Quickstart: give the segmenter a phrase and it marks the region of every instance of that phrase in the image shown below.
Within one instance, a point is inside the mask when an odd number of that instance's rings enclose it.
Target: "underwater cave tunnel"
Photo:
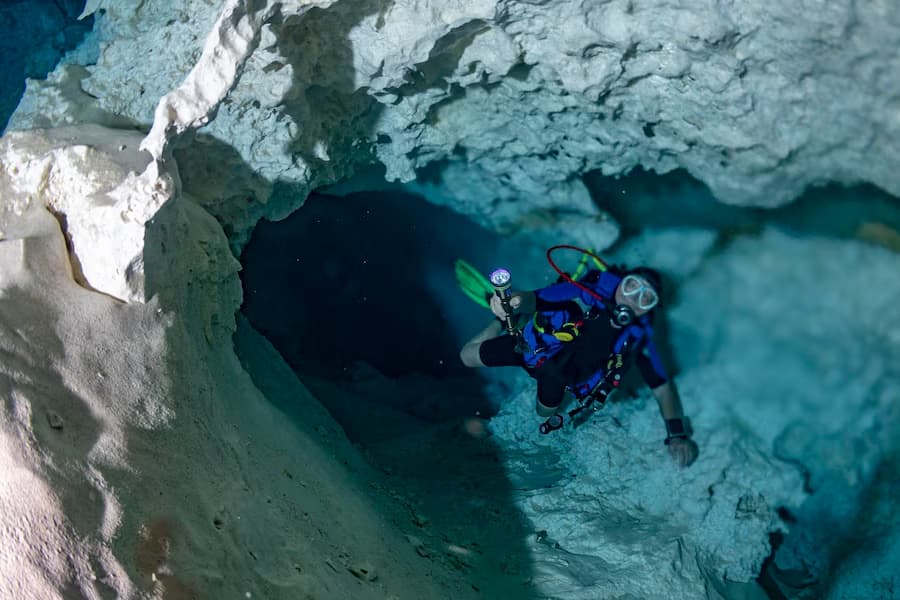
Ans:
[[[368,460],[390,478],[391,489],[415,506],[417,527],[427,525],[454,536],[465,536],[483,554],[476,560],[465,558],[465,568],[481,574],[479,588],[486,597],[507,597],[510,588],[523,600],[540,597],[529,583],[533,567],[526,541],[531,532],[525,518],[514,507],[514,493],[500,447],[483,427],[504,399],[489,396],[483,374],[464,367],[458,358],[461,345],[492,318],[485,309],[470,301],[457,287],[453,263],[460,257],[486,271],[510,253],[503,240],[460,214],[396,187],[384,189],[335,193],[333,189],[312,193],[298,210],[280,222],[259,222],[242,254],[243,314],[255,329],[265,335]]]
[[[243,315],[270,340],[305,383],[316,390],[316,383],[353,382],[372,374],[384,384],[396,386],[385,402],[428,422],[469,415],[491,416],[497,405],[483,394],[483,382],[476,372],[463,366],[458,357],[460,346],[491,317],[464,296],[455,283],[454,260],[462,257],[487,269],[501,242],[497,236],[447,208],[428,203],[424,198],[396,188],[335,195],[327,192],[312,192],[301,208],[280,222],[260,221],[242,255],[244,296]],[[351,435],[354,428],[332,409]],[[435,402],[428,388],[440,393],[443,401]]]
[[[343,191],[336,187],[310,194],[303,206],[283,221],[259,223],[243,253],[244,316],[269,339],[355,442],[383,469],[405,473],[412,493],[438,516],[451,488],[463,496],[492,497],[498,505],[509,505],[516,485],[502,466],[502,449],[446,432],[475,417],[490,418],[507,398],[487,396],[484,373],[469,371],[458,362],[458,349],[490,318],[458,290],[452,269],[455,258],[465,258],[484,271],[502,264],[526,272],[523,261],[542,256],[547,239],[539,235],[522,239],[503,238],[476,225],[469,219],[396,185],[361,191]],[[856,239],[890,247],[900,226],[900,206],[894,198],[872,186],[827,186],[811,189],[794,203],[772,210],[721,204],[704,185],[682,170],[660,175],[639,168],[622,177],[606,177],[592,171],[583,178],[596,204],[620,223],[622,236],[607,252],[614,257],[628,256],[627,246],[650,232],[713,231],[717,240],[705,252],[709,260],[740,239],[764,244],[763,230],[775,228],[794,238]],[[776,599],[791,579],[775,561],[792,566],[824,534],[821,523],[843,518],[821,505],[821,493],[802,506],[777,507],[784,526],[778,530],[759,582]],[[429,452],[414,452],[403,438],[431,428]],[[496,526],[481,538],[484,544],[502,546],[510,532]],[[727,321],[729,306],[716,304],[711,295],[709,321]],[[680,370],[679,351],[664,343],[662,350],[675,374]],[[679,303],[679,278],[667,278],[666,302]],[[526,573],[530,568],[527,548],[516,546],[511,552]],[[825,548],[816,559],[839,565],[842,557]],[[486,488],[468,473],[474,467],[496,485]],[[790,290],[768,289],[778,302],[789,302]],[[511,526],[527,537],[528,523],[514,522]],[[453,527],[458,517],[448,514],[437,517]],[[658,328],[668,337],[666,319]]]
[[[461,364],[457,353],[464,342],[482,328],[491,316],[464,296],[455,282],[453,267],[456,258],[468,260],[485,272],[496,266],[523,265],[522,261],[543,254],[542,237],[504,238],[445,206],[440,206],[398,184],[373,183],[369,172],[356,181],[345,182],[311,193],[302,206],[283,221],[260,221],[241,256],[244,293],[243,314],[278,350],[302,380],[314,389],[318,383],[352,382],[375,372],[383,384],[390,381],[392,393],[381,400],[418,418],[433,421],[476,415],[489,418],[503,400],[484,396],[484,378]],[[621,236],[609,250],[613,253],[645,232],[701,227],[717,232],[716,252],[739,236],[758,234],[764,227],[774,226],[800,237],[808,235],[847,238],[870,235],[872,223],[900,230],[900,208],[894,198],[870,185],[849,187],[833,185],[812,189],[795,202],[776,209],[730,206],[717,201],[706,186],[681,169],[663,175],[637,168],[623,176],[609,177],[592,170],[583,179],[596,204],[620,224]],[[666,300],[671,303],[677,299],[677,287],[667,286]],[[663,351],[676,371],[679,358],[667,348]],[[332,406],[332,412],[352,432],[356,428]],[[440,390],[440,401],[427,401],[428,389]],[[289,189],[276,189],[276,194],[293,192]]]

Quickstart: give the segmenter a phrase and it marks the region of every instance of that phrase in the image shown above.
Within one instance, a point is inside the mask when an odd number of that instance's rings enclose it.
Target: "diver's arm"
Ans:
[[[695,461],[699,453],[698,445],[690,438],[692,433],[688,422],[685,418],[680,399],[676,389],[672,383],[668,381],[652,390],[658,404],[660,412],[664,420],[667,434],[665,443],[672,458],[680,467],[688,467]]]
[[[692,433],[689,422],[685,417],[683,407],[677,389],[668,376],[662,361],[651,339],[646,342],[636,361],[642,375],[657,401],[660,413],[664,421],[666,432],[665,443],[671,456],[679,466],[686,467],[695,461],[700,450],[691,438]]]
[[[665,421],[672,419],[684,419],[684,414],[682,405],[677,391],[672,383],[668,381],[652,389],[652,392],[657,401],[661,415]]]
[[[666,423],[667,435],[671,436],[673,432],[670,429],[670,420],[684,420],[683,408],[676,388],[669,378],[665,368],[652,340],[648,340],[637,356],[636,363],[645,382],[651,390],[657,401],[661,415]],[[671,426],[675,431],[679,431],[679,423],[673,423]],[[682,432],[689,436],[686,424]]]
[[[577,286],[568,282],[562,282],[531,291],[517,291],[512,293],[510,297],[510,305],[513,309],[515,314],[529,315],[539,310],[557,310],[560,304],[582,297],[582,290]],[[502,319],[505,312],[494,310],[495,315]],[[495,302],[492,297],[492,309]],[[497,303],[499,307],[499,298]]]

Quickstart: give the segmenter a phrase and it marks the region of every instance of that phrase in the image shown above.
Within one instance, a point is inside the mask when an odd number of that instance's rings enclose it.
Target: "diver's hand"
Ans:
[[[679,467],[685,468],[691,465],[696,459],[699,453],[699,449],[696,443],[691,438],[671,438],[667,444],[668,450],[670,455]]]
[[[495,293],[490,300],[490,307],[494,315],[502,321],[505,321],[507,314],[503,306],[501,298]],[[510,297],[509,302],[510,307],[513,313],[517,312],[516,310],[521,305],[522,299],[521,295],[515,294]]]

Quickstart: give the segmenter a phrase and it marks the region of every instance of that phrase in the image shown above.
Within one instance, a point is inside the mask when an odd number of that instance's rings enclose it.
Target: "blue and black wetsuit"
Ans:
[[[536,314],[521,331],[528,348],[523,354],[516,350],[515,338],[505,335],[484,342],[480,349],[480,360],[487,366],[522,366],[538,382],[538,399],[545,407],[556,408],[561,404],[566,387],[571,387],[577,397],[584,397],[604,375],[609,356],[622,352],[626,361],[636,363],[645,382],[652,389],[668,382],[668,377],[652,339],[653,332],[650,315],[643,315],[625,329],[613,326],[603,302],[573,284],[564,282],[536,290]],[[613,298],[621,276],[610,272],[590,271],[579,282],[606,298]],[[578,335],[570,342],[560,341],[551,333],[567,323],[577,325]]]

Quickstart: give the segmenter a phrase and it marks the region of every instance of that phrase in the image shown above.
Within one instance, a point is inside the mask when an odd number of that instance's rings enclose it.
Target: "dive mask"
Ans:
[[[621,288],[623,296],[630,298],[636,299],[636,304],[641,310],[648,311],[652,309],[658,304],[659,300],[657,292],[643,279],[635,275],[629,274],[622,279]]]

